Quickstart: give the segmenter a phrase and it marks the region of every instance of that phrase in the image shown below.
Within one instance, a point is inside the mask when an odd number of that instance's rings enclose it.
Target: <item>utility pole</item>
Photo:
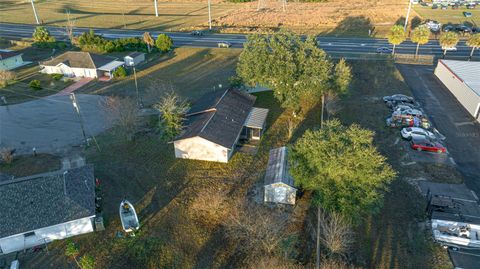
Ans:
[[[407,27],[410,13],[412,4],[412,0],[409,0],[409,4],[407,13],[405,22],[404,27],[404,32],[406,32]]]
[[[135,84],[136,93],[137,107],[139,108],[141,107],[140,103],[141,104],[139,96],[139,94],[137,80],[135,65],[133,65],[134,80]]]
[[[78,105],[76,97],[74,93],[73,92],[70,94],[70,98],[72,102],[72,104],[79,119],[80,125],[82,130],[83,138],[84,136],[85,145],[89,146],[88,145],[88,141],[85,132],[83,120],[81,116],[80,109]]]
[[[158,11],[158,9],[157,0],[154,0],[154,4],[156,17],[158,17],[159,16]]]
[[[209,30],[213,29],[212,28],[211,15],[211,0],[208,0],[208,9],[209,25]]]
[[[37,24],[40,24],[39,20],[34,4],[34,0],[31,0],[31,3],[34,14],[36,21]]]

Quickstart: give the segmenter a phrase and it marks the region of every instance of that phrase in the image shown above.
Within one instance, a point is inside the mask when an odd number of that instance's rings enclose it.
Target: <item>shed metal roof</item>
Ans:
[[[116,60],[109,63],[98,68],[98,70],[107,71],[111,71],[119,67],[120,66],[124,65],[124,62],[122,61],[116,61]]]
[[[439,62],[443,64],[468,86],[480,97],[480,62],[468,61],[444,60],[439,60]]]
[[[268,185],[276,183],[283,183],[288,185],[294,187],[294,182],[288,171],[288,164],[287,147],[281,147],[274,149],[270,150],[268,163],[264,180],[264,184]]]
[[[253,107],[248,116],[246,121],[244,125],[247,127],[252,128],[262,129],[266,120],[268,113],[269,109]]]

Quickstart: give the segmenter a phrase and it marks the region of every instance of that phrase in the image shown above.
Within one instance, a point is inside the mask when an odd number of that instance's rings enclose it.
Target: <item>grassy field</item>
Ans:
[[[480,9],[466,9],[465,7],[461,7],[456,10],[451,9],[450,7],[446,10],[441,10],[440,8],[436,9],[432,9],[431,7],[425,7],[419,5],[415,6],[415,10],[422,18],[427,19],[435,20],[443,24],[464,24],[468,26],[480,26]],[[463,15],[465,11],[472,12],[472,17],[468,18]]]
[[[375,28],[375,32],[381,35],[402,16],[405,14],[407,2],[392,0],[380,1],[357,0],[353,1],[331,0],[320,3],[302,3],[293,1],[288,3],[284,12],[280,2],[272,0],[262,1],[261,9],[257,10],[259,2],[241,3],[234,4],[229,1],[212,1],[212,24],[218,30],[224,32],[270,31],[280,28],[287,28],[303,33],[317,33],[337,35],[368,35],[368,30]],[[149,0],[132,1],[124,0],[93,0],[87,1],[61,0],[44,0],[36,2],[36,8],[41,21],[47,25],[65,25],[66,19],[65,11],[69,10],[77,25],[83,27],[141,29],[152,29],[166,31],[181,31],[208,27],[208,10],[206,1],[188,0],[159,1],[159,17],[155,17],[153,1]],[[35,24],[31,3],[20,0],[6,0],[0,2],[0,10],[2,14],[0,21],[4,22],[25,23]]]
[[[260,93],[255,106],[270,108],[267,123],[268,128],[256,156],[237,152],[230,163],[226,164],[174,159],[173,146],[162,141],[152,132],[141,135],[132,142],[126,142],[112,133],[107,133],[97,138],[102,152],[92,148],[87,151],[87,161],[94,164],[96,175],[100,180],[104,203],[103,207],[107,230],[74,238],[80,249],[80,255],[88,254],[94,256],[99,268],[235,268],[243,257],[236,255],[237,244],[225,238],[223,220],[228,218],[236,207],[252,197],[249,193],[262,181],[262,172],[265,168],[268,150],[291,142],[302,135],[304,131],[318,125],[318,107],[308,110],[300,122],[292,139],[288,139],[286,133],[286,122],[292,113],[281,109],[270,93]],[[405,179],[413,176],[411,171],[437,181],[421,163],[407,169],[398,161],[406,152],[393,142],[398,136],[398,131],[384,127],[384,120],[388,112],[380,98],[384,95],[398,92],[411,94],[392,62],[382,61],[353,61],[354,80],[350,94],[333,106],[330,115],[340,118],[346,125],[355,122],[376,132],[375,143],[388,158],[390,163],[399,173],[399,177],[391,186],[390,192],[386,195],[384,208],[375,216],[367,217],[362,225],[357,228],[356,243],[353,259],[357,265],[367,268],[442,268],[448,261],[446,253],[431,243],[429,235],[417,223],[424,220],[424,200]],[[181,95],[194,99],[203,92],[211,91],[211,74],[229,73],[234,71],[235,59],[234,51],[194,49],[176,50],[180,64],[169,56],[149,73],[154,77],[169,77]],[[142,224],[141,232],[134,238],[118,238],[115,233],[121,229],[117,214],[118,204],[124,197],[134,202],[138,210]],[[50,247],[50,254],[41,253],[25,261],[26,268],[75,268],[74,263],[63,256],[64,242],[57,242]],[[290,234],[306,234],[304,223],[308,221],[309,202],[307,194],[300,198],[292,213]],[[314,243],[305,236],[299,236],[293,243],[298,260],[304,263],[312,263],[312,255],[307,250]],[[124,86],[117,86],[99,91],[103,93],[122,93]],[[188,80],[179,80],[185,76],[199,79],[194,83]],[[227,59],[220,65],[211,58]],[[202,89],[198,92],[195,85]],[[173,74],[180,74],[177,79]]]

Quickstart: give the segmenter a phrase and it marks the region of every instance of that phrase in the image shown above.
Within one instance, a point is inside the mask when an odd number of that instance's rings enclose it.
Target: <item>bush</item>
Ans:
[[[7,148],[2,148],[4,149],[0,149],[0,156],[4,163],[5,162],[7,164],[11,164],[13,162],[14,156],[13,151],[11,149]]]
[[[121,66],[120,67],[116,69],[113,73],[113,76],[119,78],[123,78],[127,76],[127,73],[125,68]]]
[[[168,35],[164,34],[160,34],[157,39],[155,43],[156,47],[162,52],[166,52],[172,49],[173,45],[173,41],[172,40]]]
[[[90,32],[85,32],[78,37],[78,43],[79,47],[83,50],[87,50],[99,52],[111,52],[134,51],[138,51],[147,52],[147,47],[141,38],[137,37],[114,39],[116,40],[108,40],[99,35],[95,34],[93,30],[88,31]]]
[[[81,268],[84,269],[94,269],[95,267],[95,262],[94,258],[90,255],[86,255],[82,256],[79,263]]]
[[[63,78],[64,75],[62,74],[52,74],[50,75],[54,80],[58,81]]]
[[[56,39],[52,36],[51,36],[49,31],[44,27],[40,26],[41,27],[36,27],[32,36],[34,41],[36,42],[49,43],[56,42]]]
[[[9,81],[14,80],[16,76],[14,72],[5,70],[0,70],[0,88],[6,87],[7,86]]]
[[[32,88],[34,90],[38,90],[42,89],[41,82],[38,80],[32,80],[31,82],[30,80],[29,87]]]

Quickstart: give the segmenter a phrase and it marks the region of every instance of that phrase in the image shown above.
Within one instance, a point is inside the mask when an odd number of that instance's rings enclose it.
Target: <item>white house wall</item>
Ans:
[[[73,236],[92,232],[94,231],[92,219],[94,217],[89,217],[81,219],[35,230],[35,235],[33,236],[25,237],[23,233],[0,239],[0,247],[4,254],[24,250],[24,248],[30,248],[56,240],[67,238]]]
[[[480,122],[480,118],[478,110],[480,105],[480,96],[479,96],[463,82],[443,64],[439,62],[435,70],[435,74],[439,79],[450,91],[456,98],[465,108],[470,114]]]
[[[76,68],[72,68],[63,64],[59,66],[44,66],[44,68],[41,72],[48,74],[63,74],[68,77],[84,77],[97,78],[98,74],[96,69]]]
[[[193,137],[180,140],[174,141],[175,155],[176,158],[192,159],[199,160],[221,162],[228,163],[229,154],[229,150],[224,147],[207,140],[200,137]]]

